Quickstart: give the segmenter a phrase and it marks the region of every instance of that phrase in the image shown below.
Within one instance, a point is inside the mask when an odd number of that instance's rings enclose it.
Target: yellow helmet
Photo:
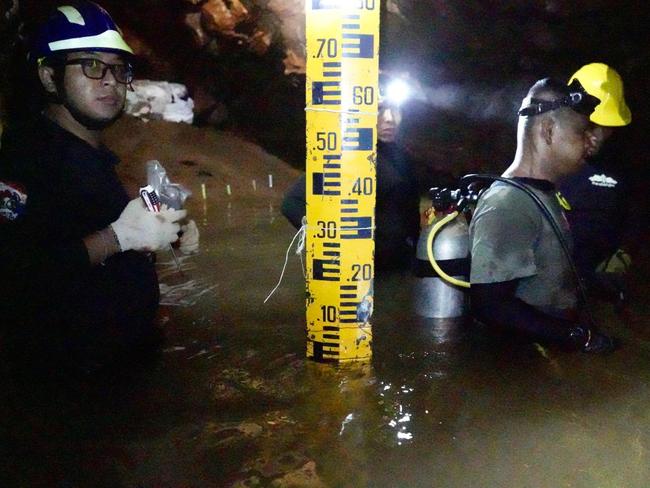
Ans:
[[[631,121],[631,113],[624,99],[623,81],[617,71],[603,63],[590,63],[582,67],[572,75],[569,81],[569,85],[575,80],[579,81],[587,93],[596,97],[601,101],[590,116],[591,121],[602,126],[607,126],[611,127],[628,125]]]

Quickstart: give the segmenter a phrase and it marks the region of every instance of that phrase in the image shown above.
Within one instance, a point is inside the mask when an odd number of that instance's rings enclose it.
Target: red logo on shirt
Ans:
[[[26,206],[27,196],[24,189],[21,185],[10,182],[6,182],[0,181],[0,223],[15,221],[17,219],[23,214]]]

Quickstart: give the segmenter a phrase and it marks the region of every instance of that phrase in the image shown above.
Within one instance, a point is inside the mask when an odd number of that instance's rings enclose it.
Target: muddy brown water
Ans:
[[[294,229],[279,215],[280,195],[202,203],[199,190],[188,205],[202,232],[201,254],[182,259],[183,275],[175,272],[170,257],[161,252],[159,268],[167,299],[185,306],[163,305],[160,316],[168,337],[160,361],[132,370],[122,377],[71,385],[6,383],[2,397],[2,486],[121,487],[219,487],[242,486],[355,487],[645,487],[650,485],[650,344],[646,339],[647,306],[634,302],[624,316],[616,316],[608,304],[596,304],[597,319],[625,340],[623,349],[606,358],[567,353],[493,340],[456,323],[433,324],[414,317],[409,310],[412,280],[408,275],[387,276],[376,280],[376,308],[373,323],[373,358],[370,364],[338,367],[305,361],[304,283],[299,258],[292,252],[282,284],[266,305],[262,302],[277,281]]]

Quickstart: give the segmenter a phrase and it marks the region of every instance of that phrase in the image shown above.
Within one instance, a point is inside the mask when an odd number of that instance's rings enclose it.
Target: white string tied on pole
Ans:
[[[306,232],[309,227],[307,224],[306,217],[303,216],[302,220],[302,224],[293,237],[286,251],[284,263],[278,282],[262,303],[266,303],[277,290],[280,286],[284,276],[288,262],[289,254],[294,242],[298,239],[296,247],[295,254],[300,256],[301,262],[301,268],[303,273],[303,277],[306,277],[304,264],[302,260],[302,253],[305,247],[306,237]],[[374,230],[374,226],[354,229],[357,230]]]

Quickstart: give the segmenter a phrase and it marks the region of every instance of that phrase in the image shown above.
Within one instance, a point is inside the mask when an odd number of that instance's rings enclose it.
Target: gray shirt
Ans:
[[[471,267],[470,282],[480,284],[504,282],[518,279],[516,297],[546,313],[561,318],[568,318],[575,309],[577,300],[575,279],[561,245],[551,225],[533,199],[522,190],[497,181],[480,198],[470,225]],[[545,181],[535,180],[542,189],[527,185],[543,201],[562,231],[563,236],[571,249],[572,245],[568,222],[556,197],[553,185]]]

